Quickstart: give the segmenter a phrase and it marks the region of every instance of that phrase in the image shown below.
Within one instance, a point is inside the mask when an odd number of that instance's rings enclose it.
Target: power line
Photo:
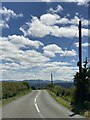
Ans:
[[[77,30],[73,38],[72,39],[72,40],[69,46],[65,55],[62,60],[60,65],[58,67],[54,72],[55,74],[59,68],[62,67],[62,63],[63,63],[66,57],[71,46],[74,42],[74,40],[78,32],[78,30]]]

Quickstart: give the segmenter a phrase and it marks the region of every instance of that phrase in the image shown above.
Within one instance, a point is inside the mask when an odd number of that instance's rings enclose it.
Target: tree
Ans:
[[[89,72],[90,74],[90,69],[88,68],[87,67],[87,62],[88,64],[87,60],[87,58],[84,63],[83,67],[80,74],[78,71],[74,77],[74,83],[76,87],[74,94],[74,105],[77,106],[82,107],[80,108],[84,107],[85,101],[87,100],[89,91],[90,91],[89,88],[90,90],[89,86],[90,88],[90,77]]]
[[[90,68],[88,68],[88,77],[89,85],[89,89],[87,99],[87,101],[90,101]]]

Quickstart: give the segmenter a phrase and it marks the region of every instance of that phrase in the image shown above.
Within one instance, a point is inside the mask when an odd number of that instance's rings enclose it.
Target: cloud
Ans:
[[[0,28],[9,28],[9,26],[5,21],[1,20],[0,21]]]
[[[30,47],[28,48],[30,49],[38,49],[39,47],[45,45],[39,41],[34,41],[24,37],[25,36],[21,36],[13,35],[12,36],[4,37],[0,37],[1,41],[0,39],[0,45],[3,45],[1,46],[5,48],[3,49],[11,50],[9,49],[13,48],[12,51],[15,50],[13,51],[18,51],[16,50],[23,48],[21,47],[26,48]]]
[[[77,26],[73,26],[65,27],[60,27],[60,28],[57,26],[53,26],[51,30],[51,35],[57,37],[71,38],[74,36],[77,31]],[[78,38],[78,35],[77,36]]]
[[[82,47],[86,47],[90,46],[90,44],[86,42],[84,43],[82,43]],[[74,45],[77,47],[79,47],[79,43],[77,41]]]
[[[90,20],[87,20],[83,18],[79,18],[76,14],[76,16],[73,17],[75,18],[70,19],[65,16],[64,18],[63,16],[63,18],[56,14],[46,13],[48,14],[41,15],[40,17],[40,21],[47,25],[52,25],[59,24],[63,25],[61,24],[65,24],[68,25],[66,24],[73,25],[78,25],[80,20],[82,21],[82,26],[86,26],[90,25]],[[51,19],[52,19],[52,20],[51,21]]]
[[[67,66],[63,66],[59,68],[57,72],[58,78],[60,73],[60,79],[62,80],[71,81],[72,80],[73,82],[73,77],[78,70],[78,67],[73,67]],[[67,75],[68,76],[65,75],[66,73]],[[56,75],[56,77],[57,77],[57,76]]]
[[[2,15],[2,20],[0,20],[0,28],[9,28],[8,22],[11,18],[15,19],[21,17],[23,17],[23,14],[16,14],[13,10],[9,9],[5,8],[7,7],[3,7],[1,8],[0,9],[0,15]]]
[[[56,53],[57,53],[61,56],[76,56],[77,54],[75,50],[74,49],[70,50],[64,50],[66,51],[62,50],[63,49],[55,44],[51,44],[46,46],[42,49],[44,50],[44,55],[48,57],[55,57]]]
[[[44,51],[50,51],[54,53],[61,53],[62,51],[62,50],[59,46],[55,44],[50,44],[52,45],[48,45],[43,48]]]
[[[55,44],[51,44],[49,45],[48,45],[43,48],[44,52],[44,55],[48,57],[55,57],[55,54],[58,53],[62,53],[62,48],[61,48]]]
[[[59,79],[66,80],[65,76],[63,77],[63,73],[60,75],[58,68],[62,65],[63,69],[65,70],[65,67],[63,66],[67,66],[68,67],[67,69],[66,70],[71,68],[69,68],[68,66],[71,65],[67,62],[52,62],[50,61],[50,57],[54,57],[57,53],[60,54],[64,52],[58,45],[54,44],[49,45],[45,46],[42,46],[43,52],[43,53],[36,51],[37,48],[38,50],[40,46],[44,44],[40,42],[39,47],[35,44],[34,45],[31,43],[36,41],[28,40],[30,39],[26,38],[23,36],[11,35],[13,36],[4,37],[0,37],[0,58],[3,62],[2,66],[1,64],[0,66],[2,67],[1,70],[3,74],[3,80],[20,80],[31,79],[35,79],[39,78],[45,80],[49,80],[51,71],[52,72],[56,72],[55,77],[55,79]],[[34,47],[32,48],[28,48],[30,49],[26,50],[21,49],[22,46],[27,47],[27,43],[29,47]],[[74,70],[73,72],[75,72]],[[72,73],[71,74],[72,76]]]
[[[20,29],[24,34],[25,36],[30,35],[37,37],[43,37],[51,33],[48,33],[51,31],[49,30],[50,28],[51,27],[47,26],[40,21],[37,17],[33,17],[32,20],[32,21],[30,24],[29,22],[24,25],[25,26],[20,27]],[[28,30],[27,28],[28,26]]]
[[[57,5],[57,8],[56,9],[50,8],[48,11],[48,12],[53,13],[57,13],[63,11],[63,7],[61,5]]]
[[[76,31],[77,33],[79,21],[80,20],[76,15],[73,19],[69,19],[65,17],[63,18],[62,19],[59,15],[55,14],[51,14],[49,13],[47,14],[42,15],[41,14],[40,19],[36,17],[32,16],[31,22],[26,22],[25,25],[21,26],[20,29],[23,33],[25,36],[29,36],[30,35],[36,37],[44,37],[48,35],[54,36],[57,37],[63,37],[72,38],[75,34]],[[82,28],[82,32],[83,34],[81,35],[86,36],[88,36],[88,33],[90,30],[89,30],[86,28]],[[89,24],[90,24],[90,21],[86,20],[82,18],[82,23],[85,27],[86,26]],[[63,27],[59,27],[59,25],[63,25],[64,24],[69,26]],[[75,37],[78,37],[78,33],[77,36]]]
[[[77,5],[82,6],[82,5],[89,6],[89,3],[88,3],[90,0],[85,0],[82,2],[78,2]]]
[[[57,22],[60,18],[60,16],[56,14],[52,15],[54,14],[47,13],[49,14],[45,14],[41,16],[40,17],[40,21],[46,25],[53,25],[57,23]]]
[[[65,62],[51,62],[51,58],[56,56],[57,54],[61,57],[66,56],[76,56],[77,54],[75,50],[74,49],[70,50],[61,50],[63,49],[59,46],[55,44],[51,44],[46,46],[41,42],[37,40],[32,40],[24,36],[44,37],[47,35],[55,36],[57,37],[61,37],[72,38],[75,34],[77,31],[78,27],[78,23],[80,19],[76,13],[76,16],[70,20],[69,17],[62,17],[57,14],[59,12],[63,10],[63,8],[60,8],[60,4],[56,9],[52,8],[50,13],[44,14],[38,17],[34,16],[32,16],[31,22],[26,22],[22,27],[21,25],[20,29],[24,34],[26,36],[14,35],[6,37],[0,37],[0,55],[3,62],[2,66],[0,63],[0,67],[2,67],[3,75],[3,79],[11,79],[9,80],[15,79],[19,80],[30,79],[36,79],[41,78],[39,79],[49,80],[51,72],[53,72],[54,79],[71,80],[78,69],[77,67],[71,67],[71,63]],[[18,14],[16,13],[12,10],[6,8],[3,8],[3,18],[5,18],[5,20],[0,21],[0,26],[4,28],[9,28],[8,21],[12,18],[16,19],[23,16],[22,14]],[[83,25],[82,30],[83,36],[88,36],[88,32],[90,31],[86,27],[90,24],[88,20],[82,18],[82,23]],[[87,46],[87,44],[83,44],[83,46]],[[5,14],[5,9],[6,9],[6,13]],[[42,52],[39,51],[42,49]],[[49,1],[51,0],[47,0],[47,2]],[[77,36],[75,37],[78,37],[78,33]],[[66,25],[66,27],[63,26]],[[67,74],[67,76],[64,75]],[[71,61],[74,62],[76,61]],[[8,15],[9,13],[9,17]]]
[[[40,0],[43,2],[51,2],[51,0]]]
[[[73,49],[70,51],[66,51],[68,50],[62,51],[64,52],[60,55],[63,56],[76,56],[77,54],[75,50]]]
[[[32,41],[28,39],[23,37],[24,36],[18,36],[14,35],[12,36],[4,37],[0,37],[0,55],[2,60],[6,61],[6,63],[16,63],[22,65],[19,67],[25,67],[29,66],[30,67],[38,65],[40,66],[40,64],[46,61],[49,61],[49,58],[45,57],[44,55],[39,52],[38,52],[35,50],[33,49],[39,49],[40,46],[44,44],[38,41]],[[23,45],[26,49],[28,44],[29,50],[25,50],[21,49],[21,48]]]
[[[28,80],[32,79],[35,80],[39,78],[39,79],[44,80],[50,80],[50,75],[52,71],[53,75],[53,79],[56,80],[64,80],[68,81],[73,79],[73,75],[77,72],[75,71],[78,71],[78,68],[76,67],[71,67],[67,65],[70,65],[66,62],[49,62],[41,64],[41,66],[35,69],[27,69],[29,68],[20,70],[9,69],[9,70],[5,72],[4,70],[3,73],[3,79],[6,80],[7,80],[8,77],[8,80]],[[11,64],[12,67],[20,67],[16,65],[18,64]],[[6,67],[7,65],[7,69],[10,64],[8,64],[3,67]],[[67,74],[67,76],[64,75]]]
[[[65,1],[61,0],[55,0],[57,1],[53,0],[42,0],[40,1],[47,2],[73,2],[78,4],[76,5],[83,5],[88,6],[88,3],[90,0],[63,0]]]
[[[37,49],[41,46],[45,45],[39,41],[34,41],[24,37],[25,36],[21,36],[13,35],[12,36],[8,36],[8,40],[12,43],[20,48],[21,47],[33,47]]]
[[[68,22],[72,24],[78,25],[78,23],[81,19],[82,23],[82,26],[86,26],[90,25],[90,20],[87,20],[83,18],[78,18],[80,17],[76,16],[72,19],[70,19],[72,20]]]
[[[72,67],[68,66],[69,64],[68,63],[60,62],[52,62],[52,63],[47,65],[42,71],[42,72],[47,74],[47,76],[49,76],[47,79],[51,78],[50,77],[50,72],[51,73],[53,73],[53,79],[56,80],[64,80],[68,81],[73,80],[73,77],[78,70],[78,67]],[[64,75],[67,74],[67,76]]]
[[[55,57],[55,53],[54,53],[50,51],[44,51],[44,56],[49,57],[50,58]]]
[[[23,14],[16,14],[13,10],[9,9],[5,8],[7,7],[2,7],[0,10],[0,15],[1,13],[2,17],[5,21],[9,21],[10,18],[14,18],[23,17]]]

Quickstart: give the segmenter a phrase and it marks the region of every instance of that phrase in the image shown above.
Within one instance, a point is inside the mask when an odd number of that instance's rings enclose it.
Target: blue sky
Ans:
[[[2,3],[2,7],[0,10],[0,15],[2,15],[2,20],[0,20],[0,28],[2,28],[2,37],[0,37],[0,44],[2,52],[0,52],[2,59],[0,63],[2,74],[2,80],[23,80],[36,79],[49,80],[50,78],[50,74],[53,73],[54,79],[55,80],[73,80],[73,76],[78,70],[77,64],[78,60],[78,28],[79,20],[82,20],[82,46],[83,62],[87,56],[88,58],[88,45],[89,47],[88,40],[88,25],[90,25],[90,21],[88,18],[88,9],[89,5],[85,3],[86,4],[81,4],[66,2],[34,2],[22,3],[24,2],[14,3],[4,2],[6,3]]]

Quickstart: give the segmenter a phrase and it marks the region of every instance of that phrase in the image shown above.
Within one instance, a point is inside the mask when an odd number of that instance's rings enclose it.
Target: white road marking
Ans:
[[[37,101],[36,97],[34,101],[36,104],[36,99]]]
[[[36,109],[42,119],[45,120],[43,115],[41,113],[39,108],[37,104],[37,99],[40,94],[41,91],[39,89],[39,92],[35,98],[34,102],[35,106]]]
[[[37,112],[41,112],[40,111],[36,102],[39,95],[41,91],[39,91],[39,92],[35,98],[35,100],[34,101]]]
[[[36,103],[35,104],[36,109],[39,113],[40,111]]]

